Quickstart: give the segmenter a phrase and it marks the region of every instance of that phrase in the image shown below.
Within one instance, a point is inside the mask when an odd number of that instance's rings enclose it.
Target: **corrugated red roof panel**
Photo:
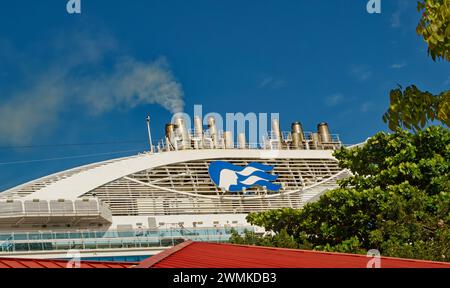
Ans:
[[[239,245],[198,242],[187,241],[146,259],[139,263],[121,262],[111,262],[81,261],[81,268],[128,268],[132,267],[141,268],[365,268],[370,259],[364,255],[323,252],[305,250]],[[63,260],[4,258],[0,258],[0,268],[66,268],[68,261]],[[450,268],[450,263],[386,257],[381,257],[381,268]]]
[[[370,259],[364,255],[337,253],[322,252],[306,250],[292,249],[239,245],[196,242],[186,242],[176,246],[157,255],[142,261],[136,268],[366,268]],[[385,257],[381,257],[381,268],[450,268],[450,263]]]
[[[37,259],[9,258],[0,258],[0,268],[66,268],[68,261],[64,260]],[[127,262],[108,262],[86,261],[80,261],[81,268],[129,268],[138,264],[139,263]]]

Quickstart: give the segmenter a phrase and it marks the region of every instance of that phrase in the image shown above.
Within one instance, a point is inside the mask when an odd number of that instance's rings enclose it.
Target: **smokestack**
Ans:
[[[303,129],[301,123],[299,122],[293,122],[291,126],[291,132],[292,134],[297,133],[300,135],[300,141],[304,141],[305,140],[304,135]]]
[[[165,127],[166,145],[169,152],[173,146],[173,140],[175,129],[175,125],[171,123],[167,123]]]
[[[190,146],[190,139],[189,134],[186,127],[184,119],[181,117],[177,117],[175,121],[180,135],[181,135],[182,143],[182,149],[188,149]]]
[[[195,137],[199,137],[201,138],[203,134],[203,130],[202,121],[200,117],[198,116],[194,116],[194,121]]]
[[[282,134],[280,128],[279,122],[278,119],[272,119],[272,132],[275,139],[279,141],[280,145],[282,142]]]
[[[294,132],[292,134],[291,132],[292,140],[292,148],[295,149],[300,149],[302,146],[301,136],[300,133]]]
[[[318,149],[319,142],[319,138],[318,133],[311,133],[310,136],[310,140],[312,141],[313,149]]]
[[[318,129],[319,141],[322,143],[331,143],[332,141],[330,132],[328,126],[328,124],[324,122],[318,124]]]
[[[234,148],[233,138],[232,133],[231,131],[224,131],[224,139],[225,147],[226,149],[230,149]]]
[[[202,148],[203,146],[203,130],[202,121],[200,117],[198,116],[194,116],[194,128],[195,132],[194,136],[200,139],[199,144],[199,148]]]
[[[246,140],[245,133],[239,133],[238,136],[238,144],[240,149],[245,149],[246,147]]]
[[[303,146],[303,141],[305,140],[302,126],[300,122],[293,122],[291,125],[292,146],[293,148],[294,149],[301,149]]]
[[[218,139],[217,130],[215,122],[215,118],[213,116],[209,116],[207,122],[208,120],[208,124],[209,132],[213,142],[213,148],[217,148],[218,146]]]

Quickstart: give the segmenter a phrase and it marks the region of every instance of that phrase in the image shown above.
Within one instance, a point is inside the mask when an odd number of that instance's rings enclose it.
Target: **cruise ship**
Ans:
[[[74,250],[86,259],[115,259],[135,261],[155,254],[184,240],[227,242],[233,229],[239,233],[246,231],[262,232],[262,228],[250,225],[246,220],[247,213],[287,207],[300,208],[329,190],[337,187],[337,180],[348,177],[350,172],[339,167],[332,153],[343,145],[338,135],[331,134],[327,123],[319,123],[315,132],[305,132],[300,122],[292,123],[290,132],[282,132],[278,119],[272,119],[271,130],[260,144],[248,143],[245,133],[238,134],[235,141],[230,131],[219,131],[214,117],[208,117],[204,126],[201,117],[194,117],[194,129],[188,129],[184,118],[180,117],[165,126],[165,138],[145,152],[136,155],[99,162],[56,173],[18,186],[0,193],[0,257],[71,258]]]

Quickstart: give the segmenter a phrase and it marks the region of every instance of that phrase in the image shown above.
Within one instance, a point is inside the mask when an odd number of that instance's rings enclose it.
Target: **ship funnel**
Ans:
[[[200,117],[198,116],[194,116],[194,136],[199,139],[196,139],[200,142],[198,142],[199,148],[202,148],[203,146],[203,130],[202,121]]]
[[[245,149],[246,147],[246,140],[245,133],[239,133],[238,136],[238,144],[240,149]]]
[[[226,149],[230,149],[234,148],[233,138],[232,133],[231,131],[224,131],[224,139],[225,147]]]
[[[309,137],[312,143],[312,148],[314,149],[318,149],[319,141],[319,137],[318,133],[311,133]]]
[[[291,130],[292,134],[297,133],[299,134],[301,142],[302,141],[304,141],[304,132],[302,126],[303,125],[299,122],[293,122],[291,126]]]
[[[299,149],[303,147],[304,135],[302,126],[300,122],[293,122],[291,126],[292,146],[293,149]]]
[[[194,120],[195,137],[199,137],[201,138],[203,134],[203,130],[202,121],[200,117],[195,115]]]
[[[177,117],[175,121],[176,121],[176,125],[178,130],[178,132],[181,137],[182,143],[181,147],[183,148],[181,149],[188,149],[190,146],[190,139],[189,134],[186,127],[185,120],[181,117]]]
[[[331,135],[328,126],[328,124],[324,122],[318,124],[318,137],[320,142],[323,143],[328,143],[332,142]]]
[[[279,120],[277,119],[272,119],[272,131],[274,139],[278,140],[281,145],[282,139],[282,134],[280,129]]]
[[[218,146],[218,139],[217,130],[215,122],[215,118],[213,116],[209,116],[207,122],[208,120],[208,127],[211,138],[213,142],[213,147],[211,148],[217,148]]]
[[[293,133],[291,134],[292,138],[292,148],[295,149],[300,149],[302,147],[302,143],[300,138],[300,134],[298,133]]]
[[[173,146],[173,140],[175,129],[175,125],[171,123],[167,123],[169,124],[166,124],[165,129],[166,142],[167,150],[169,150],[170,151]]]

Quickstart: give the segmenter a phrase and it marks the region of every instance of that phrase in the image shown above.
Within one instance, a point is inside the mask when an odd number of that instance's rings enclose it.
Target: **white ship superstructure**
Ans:
[[[320,123],[316,133],[305,133],[300,123],[293,123],[290,132],[281,132],[278,121],[272,121],[272,130],[261,144],[247,143],[244,134],[237,135],[237,144],[229,131],[218,131],[213,117],[208,119],[208,127],[204,130],[201,121],[194,117],[194,131],[188,131],[182,118],[177,118],[174,124],[166,124],[166,138],[148,151],[134,156],[115,159],[83,166],[61,172],[32,181],[0,193],[0,235],[0,250],[11,252],[11,243],[18,248],[14,234],[28,233],[25,241],[30,241],[29,235],[42,235],[46,233],[82,233],[94,231],[107,235],[113,233],[116,240],[122,238],[120,232],[133,232],[131,238],[141,236],[152,237],[145,231],[155,231],[160,246],[165,234],[161,231],[171,231],[172,242],[180,238],[209,235],[205,240],[225,239],[231,227],[238,229],[251,228],[245,219],[247,213],[287,207],[300,208],[308,202],[316,199],[327,190],[337,187],[336,181],[349,175],[349,171],[341,169],[333,155],[334,150],[343,146],[338,136],[330,134],[327,123]],[[238,167],[245,167],[253,163],[274,167],[268,174],[278,176],[273,181],[280,189],[272,192],[265,186],[258,185],[248,186],[237,192],[230,192],[214,183],[208,170],[211,164],[217,160]],[[45,246],[58,250],[55,235]],[[74,248],[69,245],[62,245],[60,249]],[[81,239],[97,239],[102,237],[85,237]],[[252,183],[248,178],[241,183]],[[95,249],[101,249],[97,242]]]

